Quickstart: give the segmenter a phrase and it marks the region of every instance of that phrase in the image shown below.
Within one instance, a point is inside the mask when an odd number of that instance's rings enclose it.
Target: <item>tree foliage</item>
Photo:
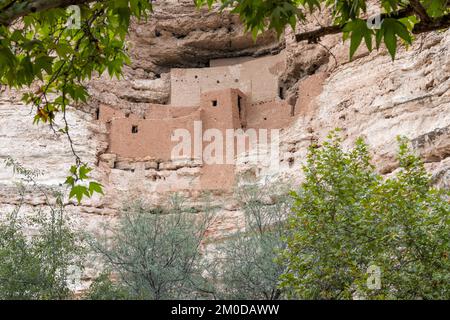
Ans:
[[[167,208],[150,207],[139,201],[129,205],[122,210],[117,228],[108,228],[103,237],[99,235],[98,240],[93,242],[93,248],[103,259],[112,272],[118,276],[118,286],[113,289],[127,292],[129,298],[150,300],[171,299],[193,299],[196,295],[212,292],[203,273],[208,269],[206,261],[202,257],[201,246],[212,218],[209,213],[196,215],[182,207],[182,197],[174,196]]]
[[[111,272],[105,271],[95,278],[93,282],[90,286],[84,299],[91,300],[129,300],[133,299],[133,295],[126,286],[122,285],[120,282],[114,281],[110,278],[112,278]]]
[[[74,1],[19,1],[1,0],[0,6],[0,31],[0,83],[17,89],[30,88],[23,95],[24,102],[35,107],[34,123],[48,123],[55,132],[67,136],[75,159],[75,163],[66,182],[72,191],[70,195],[80,201],[83,196],[91,196],[95,193],[102,193],[101,185],[95,182],[85,185],[91,179],[86,175],[91,170],[78,156],[70,135],[70,126],[66,117],[67,106],[87,102],[88,96],[85,83],[94,76],[108,72],[110,76],[120,77],[123,65],[130,62],[126,49],[125,37],[128,31],[131,17],[143,18],[151,8],[151,2],[144,0]],[[71,25],[72,12],[64,9],[70,3],[78,3],[80,10],[80,25]],[[60,120],[55,116],[62,114]]]
[[[195,0],[198,6],[206,4],[210,6],[219,1],[222,9],[229,9],[233,12],[239,14],[247,29],[255,35],[268,29],[275,29],[279,36],[289,24],[295,30],[296,24],[306,22],[311,19],[313,14],[323,12],[328,8],[331,12],[333,20],[332,25],[322,27],[316,30],[296,34],[297,41],[307,40],[311,42],[317,42],[323,36],[329,34],[343,33],[344,39],[351,39],[350,59],[353,56],[363,39],[370,52],[374,47],[379,48],[383,41],[394,60],[397,47],[397,41],[401,40],[406,44],[410,44],[413,39],[413,34],[443,29],[450,27],[450,13],[449,9],[450,3],[446,0],[383,0],[378,2],[378,16],[381,20],[379,25],[372,23],[374,17],[369,16],[369,1],[365,0],[261,0],[257,1],[251,0]]]
[[[29,187],[34,192],[39,193],[43,190],[37,190],[34,180],[40,173],[25,168],[18,163],[10,159],[8,165],[13,166],[15,171],[25,176],[24,180],[27,184],[20,185],[20,202],[13,212],[2,216],[0,222],[0,299],[52,300],[70,298],[72,293],[70,287],[76,268],[82,268],[83,249],[80,243],[80,238],[71,225],[70,219],[66,215],[60,194],[56,193],[54,197],[54,202],[49,202],[50,195],[43,193],[48,205],[48,210],[38,209],[28,218],[21,213],[21,207]]]
[[[217,267],[219,271],[217,277],[217,296],[224,299],[265,300],[276,300],[285,298],[283,291],[279,289],[279,279],[285,268],[275,261],[280,250],[285,247],[283,239],[286,234],[286,220],[291,208],[291,201],[287,191],[287,186],[272,183],[265,186],[251,185],[240,186],[235,192],[245,216],[245,228],[238,231],[217,248],[218,262]]]
[[[311,146],[304,171],[306,178],[299,191],[293,193],[295,201],[293,209],[294,214],[289,220],[290,235],[287,239],[287,249],[283,252],[281,260],[288,266],[282,277],[282,287],[292,292],[294,297],[309,299],[349,299],[358,297],[376,299],[450,299],[450,213],[449,194],[430,187],[430,178],[419,158],[412,153],[405,140],[401,139],[398,157],[400,168],[396,175],[386,178],[378,175],[371,164],[367,145],[360,139],[353,150],[344,151],[338,134],[334,133],[320,146]],[[368,270],[371,266],[380,269],[381,288],[374,288],[366,284],[372,274]]]

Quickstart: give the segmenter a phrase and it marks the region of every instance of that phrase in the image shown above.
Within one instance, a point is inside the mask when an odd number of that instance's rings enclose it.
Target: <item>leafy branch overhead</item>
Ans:
[[[269,0],[265,1],[243,0],[194,0],[198,6],[207,5],[211,7],[215,2],[220,2],[222,10],[229,9],[233,12],[239,14],[248,31],[252,32],[254,36],[268,29],[275,29],[279,36],[289,24],[295,30],[297,23],[304,23],[312,19],[311,15],[316,13],[324,14],[327,10],[331,11],[333,20],[331,24],[309,31],[304,31],[296,34],[296,41],[307,41],[311,43],[317,43],[322,36],[343,33],[344,39],[351,38],[350,58],[364,39],[368,49],[373,50],[373,39],[377,49],[384,42],[394,60],[397,46],[397,40],[401,40],[407,44],[412,43],[413,35],[436,30],[441,30],[450,27],[450,4],[448,0],[381,0],[376,8],[379,14],[374,14],[373,6],[369,11],[369,1],[365,0]],[[377,16],[380,20],[378,24],[372,23]]]
[[[67,136],[74,157],[77,174],[72,173],[66,182],[78,200],[102,190],[100,185],[86,189],[82,186],[86,181],[80,178],[80,170],[84,165],[71,138],[66,112],[68,106],[88,102],[86,83],[93,77],[107,72],[110,76],[119,78],[122,73],[122,67],[130,62],[125,41],[132,18],[146,18],[152,10],[152,0],[0,0],[0,84],[19,89],[29,88],[23,96],[24,103],[35,107],[34,123],[46,123],[57,133]],[[240,16],[245,26],[255,37],[264,30],[273,29],[280,35],[289,24],[294,30],[297,24],[306,22],[310,14],[321,12],[326,8],[332,11],[333,23],[315,30],[296,34],[297,41],[318,42],[324,35],[342,33],[345,39],[351,39],[350,57],[352,57],[363,40],[369,49],[378,48],[384,42],[394,59],[398,40],[410,45],[415,34],[448,28],[450,24],[449,2],[445,0],[381,0],[381,24],[376,28],[370,28],[366,22],[368,15],[367,1],[361,0],[193,0],[198,7],[220,3],[222,10],[230,10]],[[79,26],[71,27],[72,12],[66,9],[72,5],[77,5],[80,12]],[[56,116],[61,114],[61,120]]]
[[[89,197],[96,193],[102,193],[102,186],[95,182],[90,182],[88,187],[84,186],[85,182],[90,179],[86,174],[91,170],[85,165],[77,154],[76,149],[70,135],[70,126],[67,120],[66,113],[68,106],[87,102],[88,96],[86,83],[92,76],[108,72],[110,76],[119,78],[122,73],[122,67],[129,62],[125,40],[132,15],[142,19],[151,9],[151,3],[144,0],[127,0],[93,1],[80,0],[24,1],[0,0],[0,83],[16,89],[28,88],[22,98],[26,104],[34,106],[35,110],[34,122],[48,124],[56,133],[67,135],[76,163],[65,183],[72,189],[70,195],[80,201],[85,196]],[[71,27],[68,23],[72,13],[64,8],[72,4],[80,5],[80,27]],[[59,113],[62,119],[56,118]]]

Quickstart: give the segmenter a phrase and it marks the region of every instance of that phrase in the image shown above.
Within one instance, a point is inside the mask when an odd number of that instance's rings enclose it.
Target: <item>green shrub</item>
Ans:
[[[131,295],[125,287],[119,283],[111,281],[111,274],[107,272],[104,272],[96,278],[90,286],[85,298],[89,300],[125,300],[132,299]]]
[[[77,242],[76,234],[71,230],[64,215],[62,207],[60,210],[47,213],[40,211],[36,213],[36,217],[31,221],[19,218],[14,214],[8,215],[5,221],[0,224],[0,299],[68,299],[72,293],[69,288],[70,282],[69,278],[74,267],[79,266],[80,256],[82,251]],[[30,227],[36,230],[36,234],[30,236]]]
[[[282,288],[289,290],[291,297],[309,299],[348,299],[357,298],[380,299],[450,299],[450,207],[447,193],[430,187],[430,178],[420,160],[412,153],[404,139],[399,139],[400,147],[398,158],[400,169],[396,174],[385,179],[376,172],[371,164],[367,145],[359,138],[354,149],[347,152],[343,150],[338,134],[332,133],[321,147],[311,146],[304,170],[305,180],[298,192],[292,192],[295,200],[293,210],[294,214],[289,220],[290,234],[287,238],[287,246],[280,259],[288,267],[282,277]],[[380,282],[376,282],[376,269],[380,271]]]
[[[283,290],[279,290],[279,278],[283,272],[283,266],[278,264],[275,260],[279,251],[285,247],[283,237],[286,233],[285,221],[290,211],[291,200],[287,191],[282,184],[271,184],[266,186],[250,185],[241,186],[236,192],[237,197],[244,212],[245,220],[245,228],[234,233],[230,239],[226,240],[223,244],[218,246],[218,254],[221,259],[217,266],[219,271],[217,285],[219,298],[227,299],[264,300],[275,300],[283,298]]]
[[[61,193],[55,192],[50,192],[41,187],[35,180],[41,173],[24,167],[19,163],[10,158],[6,162],[7,166],[12,168],[14,173],[20,176],[22,182],[18,184],[19,196],[19,204],[12,213],[2,216],[0,222],[0,299],[36,299],[40,300],[49,299],[66,299],[71,297],[70,285],[75,271],[82,268],[83,250],[80,239],[72,227],[70,218],[66,215]],[[27,218],[21,211],[26,192],[37,194],[45,199],[46,206],[39,207]]]
[[[138,201],[124,207],[120,214],[118,225],[114,228],[107,228],[103,237],[99,236],[97,240],[92,243],[94,250],[101,256],[108,267],[119,276],[117,283],[130,294],[129,299],[148,299],[152,300],[167,299],[192,299],[201,294],[210,291],[209,286],[203,274],[207,268],[206,263],[202,257],[201,246],[211,219],[210,214],[194,214],[185,211],[179,197],[175,196],[168,207],[163,209],[148,206]]]

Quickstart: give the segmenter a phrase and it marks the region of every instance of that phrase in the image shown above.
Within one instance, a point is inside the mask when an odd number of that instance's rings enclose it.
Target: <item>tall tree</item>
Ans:
[[[280,260],[287,265],[282,278],[282,287],[291,293],[293,297],[305,299],[348,299],[357,298],[380,299],[450,299],[450,206],[447,191],[431,188],[431,180],[419,158],[412,153],[405,140],[401,139],[398,157],[400,168],[394,176],[385,178],[378,174],[372,165],[367,145],[359,138],[354,149],[347,151],[341,146],[341,137],[334,132],[321,145],[311,147],[304,167],[305,179],[298,192],[293,193],[294,198],[293,213],[288,222],[290,232],[287,241],[287,247]]]

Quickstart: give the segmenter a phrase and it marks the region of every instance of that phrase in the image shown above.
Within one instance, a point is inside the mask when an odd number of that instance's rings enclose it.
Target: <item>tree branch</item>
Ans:
[[[430,23],[422,23],[416,24],[413,30],[414,35],[415,34],[419,34],[428,32],[433,31],[445,29],[450,27],[450,13],[439,18],[435,19]]]
[[[343,32],[343,26],[337,25],[333,25],[335,26],[330,26],[322,27],[312,31],[296,34],[296,41],[299,42],[307,40],[309,44],[310,43],[317,43],[320,39],[322,37],[326,35],[337,34]],[[381,14],[379,19],[384,19],[389,17],[398,19],[409,16],[414,13],[413,7],[407,7],[396,12],[389,14]]]
[[[422,5],[419,0],[410,0],[410,5],[413,9],[414,11],[420,19],[421,22],[430,23],[433,21],[427,13],[426,10]]]
[[[7,7],[0,11],[0,25],[10,26],[17,19],[33,13],[44,11],[49,9],[58,8],[63,8],[67,7],[71,5],[79,5],[94,2],[94,0],[27,0],[20,2],[14,2],[14,4]]]
[[[309,44],[310,43],[318,43],[321,37],[326,36],[324,35],[329,35],[341,33],[343,28],[338,25],[334,25],[336,26],[328,26],[319,28],[315,30],[298,34],[295,35],[296,41],[298,42],[305,41],[307,40]]]

